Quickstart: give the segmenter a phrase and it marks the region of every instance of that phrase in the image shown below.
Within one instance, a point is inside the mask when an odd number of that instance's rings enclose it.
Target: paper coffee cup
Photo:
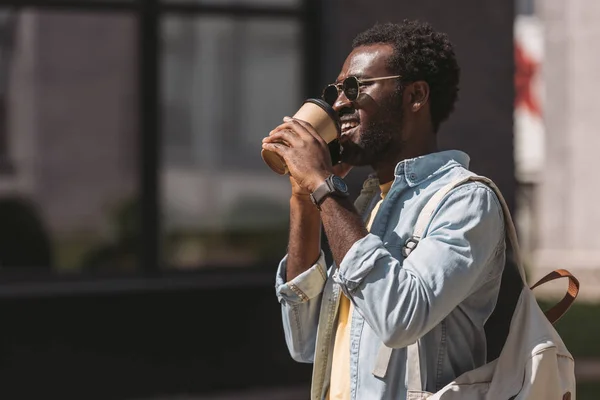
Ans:
[[[329,104],[320,99],[315,99],[311,98],[306,100],[298,111],[294,114],[293,118],[308,122],[325,141],[329,143],[336,139],[339,135],[340,131],[340,126],[337,114]],[[283,159],[274,152],[262,149],[261,156],[266,164],[275,172],[281,175],[287,174],[288,170]]]

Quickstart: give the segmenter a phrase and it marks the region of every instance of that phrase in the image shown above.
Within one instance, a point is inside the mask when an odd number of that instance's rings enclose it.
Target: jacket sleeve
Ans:
[[[299,362],[310,363],[314,362],[314,357],[318,322],[321,302],[323,291],[327,277],[325,259],[322,251],[318,261],[310,268],[290,281],[286,282],[286,269],[287,255],[280,263],[276,277],[276,293],[282,308],[282,317],[286,343],[293,359]]]
[[[504,225],[502,208],[494,192],[486,186],[479,183],[469,183],[454,189],[444,198],[433,216],[427,232],[416,247],[406,259],[402,260],[393,257],[379,237],[371,234],[356,242],[344,258],[334,279],[340,284],[345,294],[351,298],[358,310],[386,346],[396,348],[405,347],[421,337],[439,323],[471,293],[498,274],[503,270],[491,270],[490,260],[504,250]]]

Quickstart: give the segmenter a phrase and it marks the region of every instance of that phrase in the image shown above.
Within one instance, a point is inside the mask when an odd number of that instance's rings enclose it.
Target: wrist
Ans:
[[[327,198],[330,196],[341,197],[346,197],[349,195],[348,188],[346,184],[343,179],[336,175],[330,173],[324,180],[311,194],[310,197],[313,203],[320,212],[321,209],[320,204]]]
[[[320,187],[326,180],[329,176],[333,174],[332,172],[326,171],[322,171],[324,172],[317,173],[307,186],[306,188],[308,193],[310,194],[314,193],[316,189]]]
[[[319,210],[315,206],[311,199],[310,195],[292,195],[290,199],[290,207],[291,211],[295,210],[305,215],[305,213],[319,215]]]
[[[310,195],[310,193],[292,193],[290,200],[292,201],[311,202]]]

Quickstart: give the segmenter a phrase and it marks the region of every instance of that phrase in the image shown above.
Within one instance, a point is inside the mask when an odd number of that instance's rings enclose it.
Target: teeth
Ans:
[[[342,132],[343,131],[354,128],[354,127],[358,126],[358,122],[352,121],[350,122],[346,122],[342,123],[341,128]]]

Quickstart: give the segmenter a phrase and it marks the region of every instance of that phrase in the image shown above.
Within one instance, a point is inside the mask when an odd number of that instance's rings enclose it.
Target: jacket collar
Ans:
[[[457,150],[449,150],[445,151],[432,153],[414,158],[404,160],[397,164],[394,175],[398,178],[404,177],[407,183],[411,187],[416,186],[423,182],[432,178],[447,170],[457,166],[468,168],[470,160],[469,156],[464,152]]]

